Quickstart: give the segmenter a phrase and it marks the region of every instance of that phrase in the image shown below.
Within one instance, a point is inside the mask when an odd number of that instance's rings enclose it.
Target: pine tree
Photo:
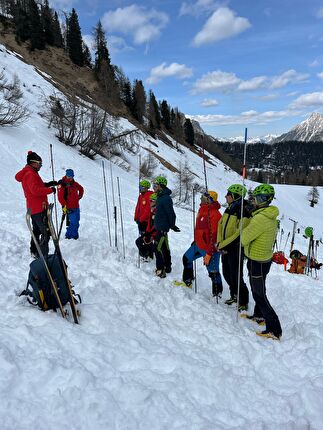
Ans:
[[[71,59],[73,63],[79,66],[83,66],[84,62],[82,44],[83,44],[82,39],[81,31],[78,19],[78,15],[73,7],[70,17],[67,20],[67,39],[66,41],[68,54]]]
[[[313,186],[309,192],[308,193],[308,201],[310,202],[310,206],[313,207],[318,203],[319,199],[319,192],[316,186]]]
[[[26,1],[22,1],[18,0],[17,2],[12,4],[11,8],[11,12],[13,16],[16,29],[16,38],[17,42],[24,42],[30,38],[30,21]]]
[[[42,5],[41,14],[41,19],[44,32],[45,42],[53,47],[54,43],[54,19],[52,11],[49,7],[48,0],[45,0],[43,7]]]
[[[146,95],[145,90],[143,84],[141,80],[135,80],[133,87],[132,98],[133,104],[132,108],[132,112],[135,118],[141,123],[143,123],[144,116],[146,111]]]
[[[100,20],[94,30],[95,46],[95,57],[94,70],[97,76],[99,76],[101,72],[103,67],[111,68],[111,62],[109,52],[107,45],[107,41],[104,32],[101,22]]]
[[[130,80],[129,82],[129,79],[125,81],[124,84],[122,92],[122,98],[126,106],[131,110],[133,105],[132,94],[132,90]]]
[[[92,59],[90,51],[87,45],[83,42],[83,52],[84,66],[91,68],[92,68]]]
[[[186,118],[184,125],[184,129],[185,139],[188,144],[193,146],[195,141],[194,130],[191,122],[189,118]]]
[[[62,33],[58,17],[57,12],[55,11],[53,19],[53,44],[55,47],[62,48],[63,46],[63,40]]]
[[[153,133],[158,129],[160,129],[161,123],[161,118],[158,105],[154,94],[152,90],[150,90],[149,95],[149,108],[148,112],[149,124],[150,129]]]
[[[37,49],[41,50],[45,48],[45,37],[38,7],[35,0],[29,0],[29,8],[30,30],[30,34],[31,50]]]
[[[167,130],[169,130],[171,127],[171,119],[170,108],[166,100],[163,100],[161,103],[160,110],[161,114],[162,122]]]

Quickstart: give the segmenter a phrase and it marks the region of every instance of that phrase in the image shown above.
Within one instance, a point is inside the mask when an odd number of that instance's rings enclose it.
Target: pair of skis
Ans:
[[[56,232],[52,219],[52,214],[53,204],[50,204],[47,210],[47,215],[48,225],[50,232],[54,245],[55,251],[58,257],[60,266],[64,274],[65,279],[67,284],[69,295],[69,301],[72,312],[74,323],[77,324],[79,323],[78,318],[78,313],[75,302],[70,281],[68,277],[67,268],[62,256],[59,244],[59,237]],[[58,289],[54,279],[51,274],[45,257],[42,252],[38,242],[35,237],[31,224],[31,211],[32,210],[28,209],[26,215],[26,221],[27,225],[32,237],[39,255],[42,260],[45,269],[50,282],[52,290],[58,304],[62,317],[65,318],[67,317],[67,313],[63,306],[58,293]]]

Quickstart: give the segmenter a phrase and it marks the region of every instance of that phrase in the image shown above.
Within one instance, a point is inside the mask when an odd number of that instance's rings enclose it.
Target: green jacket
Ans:
[[[217,235],[218,249],[223,249],[234,243],[238,243],[240,232],[241,205],[241,204],[241,199],[233,202],[225,211],[221,219],[218,224],[218,233]],[[245,209],[246,203],[244,200],[244,208],[242,222],[242,229],[248,225],[250,216]]]
[[[271,260],[273,253],[273,246],[277,231],[277,218],[279,214],[279,209],[275,206],[268,206],[270,207],[261,208],[252,213],[252,217],[248,226],[243,230],[241,240],[245,255],[249,258],[253,260],[262,262]]]

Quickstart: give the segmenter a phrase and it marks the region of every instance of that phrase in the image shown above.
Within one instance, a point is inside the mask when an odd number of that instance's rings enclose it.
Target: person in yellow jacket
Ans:
[[[240,278],[239,302],[238,307],[239,311],[248,310],[249,294],[248,289],[243,278],[243,249],[239,250],[240,246],[240,224],[242,223],[241,228],[243,228],[248,224],[250,215],[246,208],[246,203],[243,199],[247,192],[246,188],[240,184],[233,184],[227,189],[226,199],[228,206],[218,224],[217,241],[217,249],[221,252],[222,266],[222,270],[223,276],[229,287],[230,291],[230,297],[224,304],[231,305],[237,302],[237,294],[239,278]],[[241,206],[243,202],[243,207],[242,220],[241,217]],[[239,274],[239,254],[241,255],[240,268]]]
[[[259,324],[266,323],[266,330],[255,332],[260,336],[277,340],[281,338],[282,332],[280,322],[266,295],[266,278],[270,270],[273,253],[273,247],[277,232],[277,218],[279,214],[279,209],[275,206],[270,206],[275,194],[274,187],[268,184],[261,184],[254,189],[253,194],[254,209],[252,213],[250,222],[246,228],[242,231],[241,243],[244,248],[244,253],[248,260],[247,265],[249,275],[249,279],[253,297],[255,302],[255,306],[253,315],[243,315]]]

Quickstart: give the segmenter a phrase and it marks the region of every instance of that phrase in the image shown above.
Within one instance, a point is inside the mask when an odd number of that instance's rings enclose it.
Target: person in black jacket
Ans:
[[[162,278],[166,277],[166,273],[171,273],[171,256],[168,239],[168,231],[171,229],[177,233],[181,230],[175,225],[176,217],[173,207],[173,203],[170,196],[172,192],[167,186],[167,179],[162,176],[158,176],[154,181],[153,186],[154,190],[157,195],[156,208],[156,212],[154,221],[154,225],[156,230],[155,246],[156,266],[156,275]]]

